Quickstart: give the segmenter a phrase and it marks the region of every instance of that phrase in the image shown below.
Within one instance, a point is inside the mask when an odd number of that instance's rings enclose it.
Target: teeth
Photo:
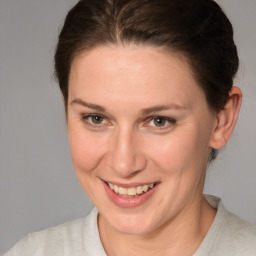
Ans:
[[[142,194],[143,192],[143,187],[142,186],[138,186],[136,189],[136,193],[138,194]]]
[[[125,197],[131,197],[142,194],[144,192],[146,192],[154,187],[155,184],[153,183],[141,186],[127,188],[121,187],[118,186],[110,183],[108,183],[109,187],[117,194],[121,195]]]
[[[117,185],[114,185],[114,189],[115,193],[117,193],[118,195],[119,189]]]
[[[118,191],[120,195],[127,195],[127,188],[119,187],[118,186]]]
[[[136,195],[136,188],[134,187],[130,188],[128,188],[128,194],[129,196],[133,196]]]
[[[149,186],[148,185],[144,185],[143,187],[143,191],[146,192],[148,191]]]

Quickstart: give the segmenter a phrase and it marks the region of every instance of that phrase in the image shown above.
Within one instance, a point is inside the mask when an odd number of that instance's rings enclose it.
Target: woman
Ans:
[[[203,189],[207,164],[217,156],[217,150],[225,146],[233,131],[239,112],[242,94],[238,87],[233,86],[233,80],[238,68],[238,58],[231,24],[218,5],[213,0],[172,0],[110,0],[106,1],[82,0],[77,3],[68,14],[63,28],[60,34],[55,56],[56,73],[65,104],[69,138],[73,163],[78,179],[96,207],[87,218],[67,223],[50,229],[32,234],[18,243],[7,255],[129,255],[223,255],[256,255],[256,228],[227,211],[217,197],[203,195]]]

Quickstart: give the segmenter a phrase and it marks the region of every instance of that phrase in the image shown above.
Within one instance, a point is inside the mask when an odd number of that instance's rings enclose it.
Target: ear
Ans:
[[[237,87],[233,86],[230,91],[229,94],[229,98],[223,109],[221,111],[217,113],[216,118],[216,122],[215,126],[210,143],[210,147],[215,149],[219,149],[225,146],[231,135],[234,129],[238,116],[241,105],[242,99],[242,94],[241,90]]]

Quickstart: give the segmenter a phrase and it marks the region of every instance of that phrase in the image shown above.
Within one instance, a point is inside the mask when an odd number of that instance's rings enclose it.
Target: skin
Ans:
[[[231,89],[229,102],[221,112],[217,113],[209,109],[205,96],[193,76],[190,67],[182,56],[171,54],[159,48],[134,46],[124,47],[106,46],[96,48],[79,54],[72,63],[69,80],[69,94],[67,106],[67,118],[69,138],[74,167],[79,181],[99,211],[98,222],[102,243],[107,255],[186,255],[190,255],[195,252],[212,224],[216,211],[207,203],[202,194],[210,147],[220,148],[225,145],[233,130],[241,103],[241,92],[236,86]],[[154,182],[160,182],[150,198],[144,203],[136,207],[124,208],[116,205],[107,197],[102,180],[117,184],[121,183],[130,186],[136,183],[148,184]],[[164,106],[164,109],[149,111],[154,106]],[[154,117],[161,117],[161,125],[157,126]],[[89,115],[98,114],[99,124]]]

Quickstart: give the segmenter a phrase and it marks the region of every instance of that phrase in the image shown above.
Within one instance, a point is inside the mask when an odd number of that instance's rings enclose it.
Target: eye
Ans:
[[[172,118],[157,116],[155,117],[151,117],[150,122],[149,120],[148,125],[156,128],[168,128],[170,126],[175,124],[176,122],[176,120]]]
[[[86,115],[83,115],[81,118],[84,123],[89,125],[96,126],[100,126],[105,124],[106,122],[105,118],[101,115],[97,114],[90,114]]]
[[[92,122],[92,123],[97,124],[101,124],[104,120],[105,119],[101,116],[97,115],[94,115],[90,117],[90,118]]]
[[[161,127],[166,125],[165,124],[167,123],[167,120],[163,118],[159,117],[155,118],[152,120],[155,126]]]

